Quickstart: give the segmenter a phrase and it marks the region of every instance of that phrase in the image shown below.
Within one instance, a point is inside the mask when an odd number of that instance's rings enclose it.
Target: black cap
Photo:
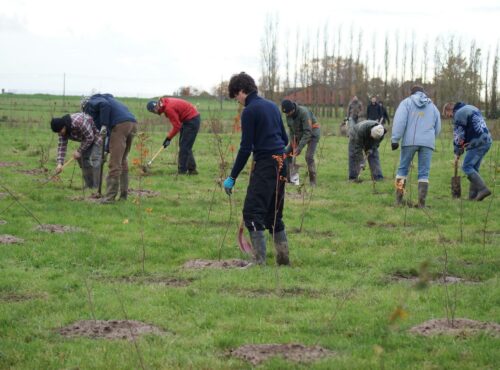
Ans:
[[[287,114],[294,110],[295,108],[295,103],[294,103],[290,100],[286,99],[284,100],[283,100],[281,104],[282,112],[286,114]]]
[[[69,114],[67,114],[60,118],[52,118],[51,123],[51,128],[55,133],[59,133],[63,128],[63,127],[67,127],[69,130],[71,123],[71,118]]]

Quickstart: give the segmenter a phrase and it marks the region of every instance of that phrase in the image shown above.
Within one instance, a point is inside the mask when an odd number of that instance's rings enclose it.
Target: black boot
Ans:
[[[309,172],[310,186],[312,187],[316,187],[316,173],[311,171]]]
[[[422,181],[418,182],[418,208],[425,208],[425,203],[428,190],[428,182],[425,182]]]
[[[285,230],[274,233],[274,244],[276,251],[276,261],[278,265],[285,265],[289,266],[290,264],[289,259],[289,255],[288,244]]]
[[[115,202],[115,199],[118,192],[119,186],[119,178],[113,177],[109,177],[108,175],[106,187],[106,192],[105,196],[101,199],[101,204],[110,204]]]
[[[483,180],[479,174],[480,173],[474,173],[472,174],[467,176],[472,185],[474,185],[477,190],[477,195],[474,200],[479,201],[481,201],[488,196],[491,195],[491,191],[488,189]]]
[[[471,200],[475,200],[476,196],[477,196],[478,191],[475,184],[471,182],[470,181],[469,194],[468,199]]]
[[[249,232],[251,240],[253,252],[254,252],[254,259],[255,263],[260,265],[264,265],[266,261],[266,243],[265,234],[263,230],[257,230]]]
[[[128,194],[129,180],[128,176],[128,172],[122,172],[120,176],[120,195],[119,200],[127,200]]]

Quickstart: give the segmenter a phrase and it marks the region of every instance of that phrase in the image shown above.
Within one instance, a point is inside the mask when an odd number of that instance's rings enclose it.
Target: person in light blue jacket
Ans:
[[[404,191],[409,170],[410,165],[416,152],[418,152],[418,206],[421,208],[425,207],[425,202],[428,190],[429,177],[432,155],[435,148],[435,141],[441,130],[441,122],[440,113],[437,108],[427,96],[424,90],[421,86],[413,86],[410,91],[411,95],[402,101],[395,112],[391,143],[392,150],[396,150],[399,146],[401,140],[401,149],[400,162],[397,173],[395,182],[396,190],[396,204],[399,205],[403,204]]]

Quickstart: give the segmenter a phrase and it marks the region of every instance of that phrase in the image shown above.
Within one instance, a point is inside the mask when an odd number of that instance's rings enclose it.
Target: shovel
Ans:
[[[458,167],[459,157],[457,157],[454,162],[454,175],[451,179],[451,188],[452,198],[457,199],[461,197],[461,177],[457,175],[458,171]]]
[[[153,162],[156,158],[165,148],[162,145],[161,147],[153,156],[147,163],[147,164],[142,167],[144,168],[142,168],[144,172],[148,172],[148,170],[151,166]]]

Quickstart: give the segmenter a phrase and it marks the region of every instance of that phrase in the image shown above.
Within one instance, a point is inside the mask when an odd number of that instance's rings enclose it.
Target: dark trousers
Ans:
[[[267,158],[255,162],[255,166],[251,176],[244,204],[243,215],[245,225],[249,231],[262,230],[268,229],[270,233],[279,232],[285,229],[282,218],[284,203],[286,172],[286,161],[282,161],[282,167],[280,171],[278,160],[271,158]]]
[[[187,171],[191,171],[196,170],[196,164],[192,149],[198,132],[200,127],[200,114],[190,120],[183,122],[180,132],[179,143],[178,168],[178,173],[186,173]]]

